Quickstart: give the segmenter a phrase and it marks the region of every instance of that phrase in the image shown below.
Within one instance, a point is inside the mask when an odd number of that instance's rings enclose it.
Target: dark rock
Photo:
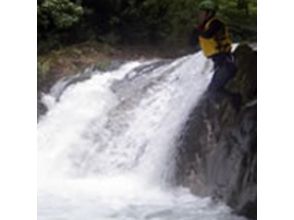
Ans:
[[[248,101],[253,99],[256,98],[257,90],[257,52],[251,49],[248,45],[244,44],[237,47],[234,53],[235,61],[238,68],[238,72],[235,78],[228,84],[228,88],[232,91],[236,91],[240,93],[242,95],[243,101],[247,102]]]
[[[177,160],[177,184],[189,187],[194,194],[202,196],[211,196],[217,200],[221,200],[225,202],[234,209],[236,213],[243,215],[251,219],[256,219],[257,197],[257,118],[257,107],[256,103],[246,105],[247,100],[256,99],[256,53],[250,48],[246,46],[239,46],[235,52],[238,69],[237,77],[232,81],[228,87],[233,92],[240,93],[245,101],[244,106],[237,110],[229,97],[223,95],[213,96],[206,94],[195,108],[191,114],[180,139],[179,144]]]
[[[37,120],[39,120],[39,118],[47,112],[47,107],[43,104],[39,98],[37,100]]]

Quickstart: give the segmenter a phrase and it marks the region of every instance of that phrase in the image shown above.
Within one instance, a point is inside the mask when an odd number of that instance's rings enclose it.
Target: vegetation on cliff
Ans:
[[[193,37],[193,30],[197,22],[197,6],[201,0],[163,0],[159,1],[155,0],[84,0],[38,0],[37,10],[38,16],[38,52],[45,52],[54,48],[59,48],[66,45],[92,40],[110,44],[163,44],[176,47],[186,45]],[[244,39],[248,39],[252,40],[256,39],[256,0],[219,0],[219,14],[230,27],[234,37],[238,41]]]

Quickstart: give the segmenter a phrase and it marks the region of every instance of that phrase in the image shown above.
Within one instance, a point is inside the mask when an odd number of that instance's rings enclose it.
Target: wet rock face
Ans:
[[[177,184],[189,187],[194,194],[202,196],[211,196],[215,198],[224,201],[238,213],[246,216],[251,219],[256,219],[257,194],[256,190],[257,180],[257,109],[256,104],[248,105],[248,100],[256,99],[256,63],[252,62],[256,57],[256,53],[246,46],[241,46],[236,51],[236,57],[239,70],[235,79],[230,83],[229,88],[233,91],[241,94],[244,102],[240,110],[236,110],[228,97],[224,96],[212,97],[207,93],[195,108],[191,114],[184,131],[179,141],[177,161]]]
[[[246,102],[250,100],[255,99],[257,94],[257,51],[252,50],[249,46],[245,45],[241,45],[234,51],[235,62],[238,68],[238,72],[236,76],[232,81],[228,83],[228,87],[231,91],[240,93],[243,97],[243,101]]]

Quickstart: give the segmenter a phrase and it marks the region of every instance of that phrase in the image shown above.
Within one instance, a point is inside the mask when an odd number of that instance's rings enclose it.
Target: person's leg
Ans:
[[[213,92],[214,91],[222,90],[228,82],[229,81],[236,75],[236,67],[230,55],[225,55],[221,54],[217,56],[216,56],[212,59],[214,63],[214,74],[210,84],[208,90]]]
[[[240,109],[242,101],[242,97],[240,94],[231,92],[229,90],[225,89],[225,85],[232,79],[236,76],[237,69],[231,57],[229,56],[219,55],[221,56],[218,56],[213,59],[215,72],[210,84],[207,92],[209,96],[215,98],[224,97],[228,97],[231,101],[232,105],[236,108],[237,112]]]

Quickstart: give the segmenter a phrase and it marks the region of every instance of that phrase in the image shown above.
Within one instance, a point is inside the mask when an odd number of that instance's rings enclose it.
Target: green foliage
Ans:
[[[44,29],[50,28],[50,26],[57,29],[57,30],[61,29],[65,29],[70,27],[79,21],[81,17],[83,14],[83,8],[80,6],[74,3],[69,0],[45,0],[41,1],[38,1],[37,13],[38,17],[38,26]]]
[[[245,40],[256,40],[257,26],[257,4],[256,0],[219,0],[220,7],[219,14],[222,19],[227,23],[232,33],[234,38],[238,41]]]
[[[197,23],[198,6],[201,0],[38,0],[38,39],[43,44],[45,38],[48,45],[53,45],[64,44],[70,42],[77,42],[89,39],[94,40],[98,40],[112,44],[123,43],[133,44],[137,43],[142,44],[160,44],[165,43],[171,45],[183,45],[187,44]],[[219,10],[218,14],[229,26],[235,40],[252,39],[256,39],[256,20],[257,4],[256,0],[214,0],[218,2]]]

